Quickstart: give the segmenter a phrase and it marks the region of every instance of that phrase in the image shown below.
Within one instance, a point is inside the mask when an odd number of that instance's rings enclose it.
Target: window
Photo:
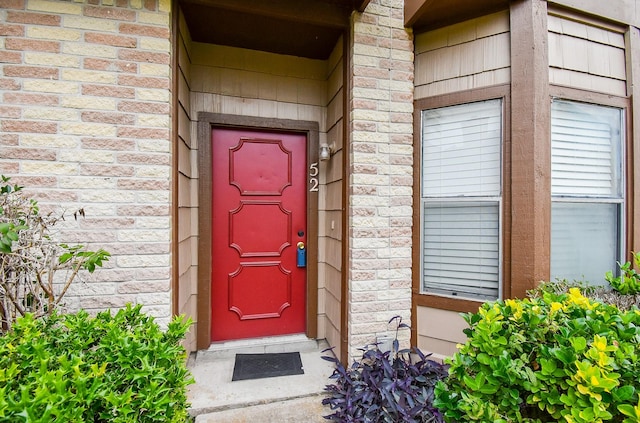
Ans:
[[[623,114],[622,109],[562,100],[554,100],[551,109],[552,186],[551,251],[551,277],[572,280],[583,280],[596,284],[603,284],[606,271],[617,269],[616,262],[620,260],[622,248],[624,197],[624,183],[622,170],[623,156]]]
[[[501,210],[502,160],[501,156],[502,136],[502,99],[482,101],[431,109],[422,111],[422,138],[421,237],[422,243],[421,284],[423,292],[482,301],[496,299],[500,296],[501,276]]]

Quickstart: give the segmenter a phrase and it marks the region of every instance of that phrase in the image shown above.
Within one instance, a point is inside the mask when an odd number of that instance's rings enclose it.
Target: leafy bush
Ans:
[[[186,385],[191,382],[186,365],[186,354],[180,343],[191,323],[175,318],[164,332],[154,323],[152,318],[144,315],[140,305],[120,310],[114,315],[104,311],[93,318],[83,311],[76,314],[61,315],[57,313],[38,319],[29,314],[17,320],[12,330],[0,338],[0,422],[13,422],[47,423],[54,422],[77,423],[184,422],[187,418]]]
[[[611,285],[613,289],[625,295],[633,295],[640,294],[640,276],[632,266],[631,262],[627,262],[622,265],[618,263],[622,274],[616,278],[611,271],[607,272],[605,278]],[[636,267],[640,267],[640,253],[633,253],[634,261]]]
[[[578,288],[584,296],[594,301],[615,306],[624,311],[632,310],[635,307],[640,308],[640,294],[623,294],[618,291],[612,289],[608,286],[589,285],[583,282],[577,281],[557,280],[559,281],[541,283],[539,286],[532,290],[528,291],[528,295],[532,298],[542,298],[545,292],[551,292],[557,294],[561,294],[568,293],[571,288]]]
[[[104,250],[90,251],[81,245],[69,245],[55,242],[52,229],[60,220],[64,220],[64,215],[41,214],[37,201],[26,198],[20,186],[10,184],[10,178],[0,175],[0,335],[10,329],[14,321],[19,317],[31,312],[37,317],[48,315],[58,308],[71,283],[84,271],[92,272],[109,258],[110,254]],[[80,216],[84,216],[84,210],[80,209],[73,214],[76,219]]]
[[[335,412],[324,419],[340,422],[443,422],[440,412],[432,406],[435,383],[447,376],[446,367],[440,363],[430,360],[419,350],[399,350],[399,343],[397,337],[397,329],[409,327],[402,323],[400,317],[394,317],[389,323],[397,319],[396,338],[393,343],[393,352],[380,350],[375,344],[362,348],[363,354],[361,359],[354,362],[350,368],[346,368],[335,356],[324,356],[323,358],[334,363],[335,369],[330,378],[336,382],[327,386],[328,397],[321,402]]]
[[[477,313],[464,316],[470,328],[465,331],[469,339],[449,361],[449,377],[437,385],[435,405],[441,409],[449,422],[538,422],[563,421],[571,423],[614,422],[640,422],[639,382],[640,364],[637,349],[640,338],[640,311],[636,308],[624,312],[614,306],[593,301],[582,295],[579,289],[574,287],[566,293],[544,292],[540,296],[522,300],[508,300],[485,303]]]

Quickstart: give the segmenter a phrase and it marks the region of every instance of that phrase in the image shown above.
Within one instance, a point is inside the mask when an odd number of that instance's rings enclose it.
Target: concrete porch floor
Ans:
[[[322,359],[322,351],[329,346],[324,340],[311,340],[303,335],[294,335],[237,341],[214,344],[208,349],[191,355],[188,362],[188,367],[195,379],[195,384],[190,385],[188,395],[191,405],[190,414],[195,417],[195,423],[286,422],[327,422],[322,416],[330,413],[329,409],[322,406],[321,402],[324,397],[323,388],[332,381],[328,378],[333,370],[332,363]],[[236,353],[275,353],[300,351],[304,374],[251,380],[231,381]]]

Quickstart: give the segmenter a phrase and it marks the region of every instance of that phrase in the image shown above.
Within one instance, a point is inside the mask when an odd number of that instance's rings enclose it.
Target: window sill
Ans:
[[[477,301],[466,299],[441,296],[431,294],[415,293],[413,295],[413,303],[417,306],[421,306],[466,313],[476,313],[484,301]]]

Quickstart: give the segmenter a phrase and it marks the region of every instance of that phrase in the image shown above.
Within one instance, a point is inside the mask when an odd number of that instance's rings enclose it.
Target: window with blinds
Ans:
[[[551,257],[551,278],[586,281],[595,284],[603,284],[606,271],[617,269],[616,261],[620,260],[622,248],[622,216],[624,199],[622,163],[623,149],[623,114],[621,109],[611,107],[560,100],[554,100],[551,107],[552,186]]]
[[[500,218],[501,214],[502,146],[502,99],[484,101],[427,110],[422,112],[422,249],[422,292],[478,300],[491,300],[500,297],[501,275],[501,231]]]

